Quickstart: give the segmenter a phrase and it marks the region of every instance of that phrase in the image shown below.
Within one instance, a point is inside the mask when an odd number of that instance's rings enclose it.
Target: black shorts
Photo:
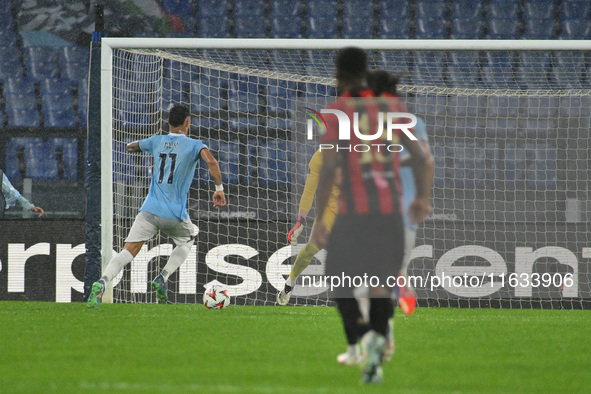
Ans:
[[[376,276],[380,286],[389,290],[389,295],[394,289],[393,279],[397,276],[402,264],[404,252],[404,235],[402,218],[400,214],[391,215],[356,215],[338,216],[328,240],[327,246],[326,275],[333,284],[337,283],[336,276],[342,279],[340,285],[332,288],[331,297],[336,298],[352,297],[354,288],[370,285],[369,280]],[[360,280],[355,278],[368,278],[359,286]],[[375,277],[372,284],[376,284]]]

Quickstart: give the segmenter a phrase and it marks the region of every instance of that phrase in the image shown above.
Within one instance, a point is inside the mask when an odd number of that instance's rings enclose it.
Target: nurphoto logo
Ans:
[[[392,153],[403,151],[402,145],[398,144],[399,136],[392,131],[400,130],[412,140],[417,141],[417,139],[409,129],[413,128],[417,123],[417,119],[415,115],[409,113],[399,112],[378,112],[377,129],[374,131],[370,130],[370,125],[367,113],[354,112],[352,121],[346,113],[340,110],[334,109],[321,109],[319,112],[307,107],[303,107],[307,110],[312,112],[305,112],[312,118],[307,120],[307,140],[314,140],[314,121],[318,124],[321,134],[324,134],[328,128],[326,120],[322,114],[331,114],[337,117],[338,123],[338,141],[347,141],[351,140],[351,128],[356,137],[361,141],[384,141],[384,143],[366,143],[347,146],[345,147],[332,144],[320,144],[320,150],[334,149],[361,152],[366,152],[374,148],[379,152],[382,148]],[[410,122],[401,123],[409,118]]]

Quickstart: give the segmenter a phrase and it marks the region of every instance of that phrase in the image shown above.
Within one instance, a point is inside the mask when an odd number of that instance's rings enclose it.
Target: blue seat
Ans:
[[[458,52],[452,52],[448,54],[451,63],[448,66],[448,81],[450,81],[452,85],[457,87],[462,86],[472,86],[479,85],[479,59],[480,55],[479,52],[471,51],[462,51]]]
[[[60,51],[59,58],[62,78],[66,78],[73,82],[87,77],[90,58],[89,48],[77,46],[65,46]]]
[[[53,145],[58,163],[58,176],[61,171],[63,173],[62,177],[65,179],[76,180],[78,173],[78,140],[75,138],[50,138],[48,142]]]
[[[240,134],[245,134],[257,135],[260,124],[259,118],[253,114],[249,116],[243,116],[236,118],[230,118],[229,123],[229,127],[231,131],[236,132]]]
[[[19,58],[17,58],[10,56],[2,56],[0,59],[0,81],[5,81],[11,78],[22,78],[23,74],[24,74],[22,65]],[[1,53],[12,53],[15,51],[8,47],[2,46],[0,49]]]
[[[368,39],[373,38],[373,19],[368,19],[364,17],[359,18],[355,17],[345,18],[343,32],[343,38],[354,39]]]
[[[335,77],[335,67],[334,60],[337,52],[330,50],[332,51],[305,51],[303,56],[304,58],[304,66],[307,74],[312,76],[329,77]]]
[[[430,84],[431,85],[440,86],[444,85],[445,78],[444,74],[445,54],[442,52],[423,51],[415,53],[415,61],[412,74],[413,76],[413,83],[420,85]]]
[[[271,3],[270,15],[271,25],[271,29],[270,34],[272,38],[302,38],[302,25],[301,6],[300,2],[288,2],[281,0],[273,0]]]
[[[193,8],[191,3],[184,0],[161,0],[161,5],[164,11],[169,14],[184,15],[188,14],[189,15],[193,15]]]
[[[120,127],[124,129],[143,128],[151,124],[151,117],[152,113],[149,106],[140,99],[140,96],[129,94],[124,100],[120,100],[117,109],[115,119]]]
[[[343,38],[360,39],[364,39],[373,38],[374,26],[374,19],[373,8],[367,6],[367,2],[363,0],[350,0],[344,3],[344,8],[343,12],[344,16],[343,34]]]
[[[78,109],[78,114],[81,126],[86,127],[87,126],[88,104],[88,81],[84,80],[78,83],[77,97]]]
[[[292,108],[293,101],[296,97],[297,93],[297,84],[294,82],[288,82],[280,80],[270,80],[266,87],[266,96],[265,96],[267,108],[267,113],[280,115],[289,112]]]
[[[186,101],[186,93],[184,89],[184,85],[179,80],[169,79],[164,79],[162,83],[162,108],[167,111],[173,105],[178,103],[182,103]]]
[[[479,39],[483,38],[484,27],[484,23],[479,20],[456,19],[452,19],[451,30],[450,38],[455,39]]]
[[[22,177],[26,177],[26,173],[21,173],[21,171],[26,171],[25,160],[25,148],[31,139],[22,137],[18,137],[16,138],[11,138],[6,141],[5,162],[5,166],[4,171],[7,177],[14,180],[21,179]]]
[[[19,49],[17,40],[17,36],[12,30],[6,31],[4,30],[0,30],[0,47],[7,48],[5,53],[9,53],[19,55],[20,50]]]
[[[379,29],[378,36],[381,38],[410,38],[410,29],[411,25],[410,10],[410,2],[402,2],[394,4],[394,3],[388,0],[380,0],[379,5],[379,10],[378,14],[379,20]]]
[[[58,179],[58,167],[56,151],[53,144],[40,138],[34,138],[29,145],[25,148],[26,168],[27,177],[37,179]]]
[[[507,96],[500,96],[492,95],[488,97],[487,104],[487,111],[489,118],[500,117],[516,117],[518,116],[520,104],[519,97]]]
[[[257,145],[255,141],[250,144],[249,151],[250,157],[256,157],[256,168],[253,164],[250,168],[250,172],[253,179],[257,180],[259,185],[264,185],[270,187],[287,188],[291,179],[291,175],[290,171],[291,165],[291,153],[290,142],[283,140],[272,140],[268,139],[264,144]]]
[[[524,19],[532,18],[535,19],[554,19],[554,10],[556,6],[555,1],[527,0],[525,0],[523,13]]]
[[[522,52],[519,57],[520,61],[516,71],[516,78],[519,85],[523,88],[549,88],[548,75],[550,71],[550,53],[546,52]]]
[[[199,37],[220,38],[227,38],[231,37],[230,32],[230,22],[228,14],[228,6],[226,0],[198,0],[197,5],[197,13],[198,35]]]
[[[6,112],[8,117],[8,125],[16,127],[40,127],[40,117],[37,108],[37,102],[34,94],[20,93],[5,93]]]
[[[561,2],[560,17],[561,21],[574,20],[585,20],[587,21],[591,19],[591,3],[585,0],[570,0]]]
[[[242,80],[232,80],[229,85],[228,96],[228,107],[230,111],[244,113],[257,113],[259,109],[258,85],[255,83]]]
[[[63,96],[56,94],[44,93],[46,94],[42,94],[42,106],[44,117],[44,127],[76,127],[76,115],[74,111],[72,96]]]
[[[494,39],[514,39],[519,38],[519,23],[514,19],[493,19],[489,21],[488,27],[489,27],[487,38]]]
[[[310,83],[306,83],[303,90],[303,95],[308,96],[334,97],[336,98],[336,91],[335,87],[323,84]]]
[[[222,89],[218,86],[197,82],[193,82],[190,86],[190,104],[191,112],[197,113],[204,112],[213,112],[223,110]]]
[[[263,50],[236,50],[236,61],[239,65],[262,70],[269,70],[269,63],[270,63],[267,51]]]
[[[41,94],[54,94],[59,95],[63,97],[67,97],[72,98],[72,86],[69,81],[65,81],[57,78],[48,78],[43,80],[42,79],[40,86]]]
[[[265,9],[264,5],[258,0],[242,0],[234,2],[234,15],[239,17],[248,16],[260,16],[264,17],[265,13]]]
[[[419,20],[425,20],[431,23],[435,23],[439,24],[446,19],[446,6],[442,5],[440,1],[431,1],[422,1],[417,3],[416,11],[416,18]]]
[[[233,142],[227,142],[216,140],[203,140],[208,149],[217,160],[219,164],[222,175],[222,182],[225,184],[235,184],[239,184],[242,165],[240,159],[241,155],[239,143]],[[209,173],[209,168],[203,160],[199,160],[194,181],[202,185],[212,185],[213,179]]]
[[[271,51],[270,50],[271,64],[272,69],[281,72],[285,72],[292,73],[300,75],[304,73],[304,67],[301,56],[301,52],[297,51],[275,50]]]
[[[411,57],[409,52],[405,51],[386,51],[377,53],[376,63],[378,69],[384,70],[400,74],[401,73],[408,73]]]
[[[235,24],[234,22],[235,36],[237,38],[263,38],[267,36],[266,29],[266,24],[264,16],[244,16],[240,17],[235,15]]]
[[[267,118],[266,121],[266,126],[267,130],[285,130],[289,131],[292,130],[292,123],[290,118],[286,117],[282,118]]]
[[[521,12],[520,7],[520,2],[512,0],[497,0],[489,2],[487,16],[488,14],[489,24],[492,19],[505,19],[516,20],[517,16]]]
[[[556,39],[556,33],[553,19],[530,19],[525,22],[523,38],[530,39]]]
[[[223,120],[218,117],[211,117],[206,114],[202,114],[201,116],[197,116],[192,118],[192,125],[199,130],[227,130],[227,122]]]
[[[453,0],[451,10],[451,20],[462,20],[466,21],[469,20],[474,23],[478,22],[482,20],[483,12],[483,6],[481,2],[479,2],[468,0]]]
[[[579,89],[588,88],[588,84],[585,80],[585,68],[580,66],[575,66],[555,65],[552,69],[550,78],[551,84],[554,87],[562,89]]]
[[[378,35],[380,38],[393,39],[397,38],[404,39],[410,38],[410,34],[411,22],[409,18],[392,19],[388,19],[381,15],[380,14],[379,30]]]
[[[484,65],[481,69],[482,79],[486,86],[493,88],[512,88],[516,87],[516,83],[513,68],[515,56],[513,52],[486,52]]]
[[[416,25],[415,38],[420,39],[439,39],[448,37],[447,28],[446,24],[442,23],[434,23],[430,20],[426,19],[418,19]]]
[[[566,39],[575,39],[586,40],[591,39],[591,20],[576,19],[578,20],[569,20],[563,21],[562,27],[561,38]]]
[[[307,30],[309,38],[325,39],[332,38],[338,38],[338,24],[336,22],[338,18],[337,11],[337,0],[310,0],[307,2],[308,6],[308,19]]]
[[[4,93],[19,94],[24,94],[35,95],[35,86],[33,81],[31,80],[20,77],[16,77],[14,78],[10,78],[6,79],[4,86]]]
[[[51,48],[30,46],[24,48],[24,60],[28,77],[39,81],[46,78],[53,78],[58,77],[57,58],[57,51]]]

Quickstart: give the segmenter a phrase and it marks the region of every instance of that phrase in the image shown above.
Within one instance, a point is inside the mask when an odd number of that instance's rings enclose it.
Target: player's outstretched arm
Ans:
[[[296,222],[287,235],[288,242],[294,246],[297,246],[297,240],[303,229],[306,224],[307,215],[311,209],[318,186],[319,176],[319,169],[317,165],[317,160],[315,161],[313,157],[309,164],[309,172],[305,182],[304,190],[300,199],[299,206],[298,217]]]
[[[337,152],[331,149],[324,152],[323,150],[323,162],[320,170],[319,183],[317,191],[317,217],[320,220],[317,220],[315,232],[318,231],[319,237],[319,242],[326,244],[328,233],[326,226],[322,219],[324,212],[328,205],[333,185],[335,184],[335,179],[337,172]]]
[[[221,171],[217,161],[209,151],[209,150],[205,148],[200,151],[201,158],[207,163],[210,173],[214,179],[216,187],[216,190],[213,196],[213,201],[215,209],[216,208],[226,205],[226,201],[223,189]]]

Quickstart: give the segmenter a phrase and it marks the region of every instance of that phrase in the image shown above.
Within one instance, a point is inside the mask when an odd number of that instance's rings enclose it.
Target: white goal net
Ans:
[[[591,80],[588,75],[585,50],[562,51],[555,42],[548,41],[548,49],[529,50],[526,43],[465,50],[457,44],[447,45],[454,50],[427,50],[419,39],[414,44],[384,41],[372,48],[371,40],[362,44],[368,51],[371,69],[383,69],[401,75],[399,93],[410,111],[425,120],[436,167],[433,195],[434,213],[421,225],[408,274],[414,278],[419,305],[568,308],[588,302],[591,292],[589,225]],[[167,108],[175,102],[189,106],[192,116],[191,137],[202,139],[220,163],[229,206],[217,210],[212,207],[213,182],[204,163],[198,166],[189,197],[189,212],[200,233],[188,259],[168,282],[171,303],[200,303],[205,284],[218,281],[228,286],[236,304],[273,305],[298,249],[287,246],[286,234],[297,215],[298,203],[306,177],[307,164],[318,143],[306,140],[306,107],[318,110],[335,98],[334,58],[339,41],[291,45],[292,49],[247,49],[249,40],[233,40],[235,48],[215,49],[199,40],[140,40],[141,45],[114,45],[112,52],[112,74],[109,82],[112,108],[109,131],[112,142],[112,176],[102,182],[112,182],[112,233],[114,250],[119,251],[149,187],[153,161],[148,155],[125,153],[125,143],[166,131]],[[115,281],[114,298],[115,302],[157,302],[148,282],[162,269],[173,247],[172,240],[160,237],[151,241]],[[326,305],[326,288],[299,287],[291,300],[300,305]],[[321,252],[304,273],[322,274],[323,257]],[[300,243],[306,243],[307,233],[300,236]]]

